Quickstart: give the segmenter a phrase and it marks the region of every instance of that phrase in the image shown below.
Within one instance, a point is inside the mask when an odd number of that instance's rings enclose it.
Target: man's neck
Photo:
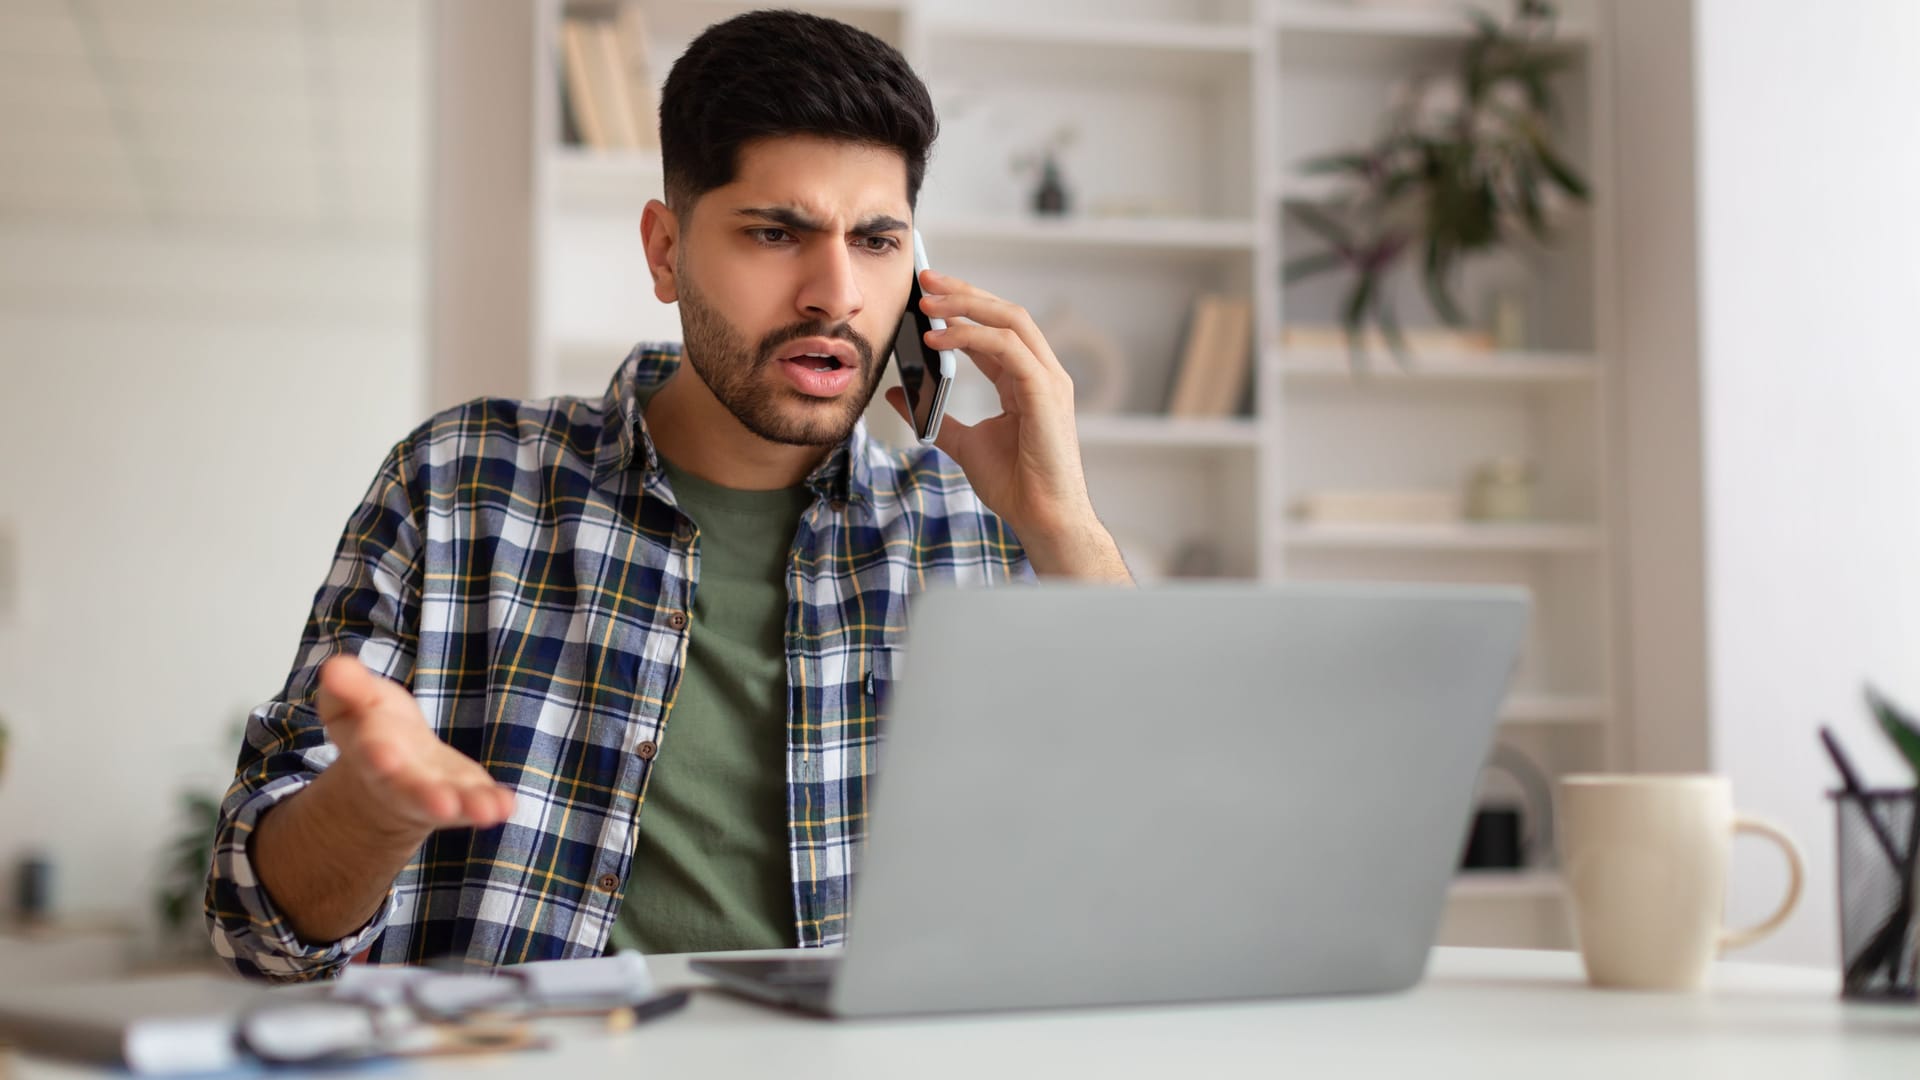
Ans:
[[[832,448],[781,445],[764,440],[744,427],[683,361],[654,394],[645,409],[645,423],[656,451],[681,469],[711,483],[738,490],[774,490],[801,485],[829,454]]]

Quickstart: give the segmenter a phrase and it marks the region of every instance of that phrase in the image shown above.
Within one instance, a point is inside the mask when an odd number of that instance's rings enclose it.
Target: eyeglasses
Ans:
[[[535,1048],[545,1044],[529,1022],[535,1018],[568,1015],[603,1015],[611,1028],[620,1029],[675,1011],[690,1000],[686,990],[636,999],[635,990],[650,990],[643,961],[635,953],[628,967],[596,961],[560,961],[476,972],[448,966],[367,969],[333,987],[330,997],[279,1001],[250,1010],[239,1018],[235,1039],[243,1051],[268,1064],[331,1064],[385,1056],[493,1052]]]

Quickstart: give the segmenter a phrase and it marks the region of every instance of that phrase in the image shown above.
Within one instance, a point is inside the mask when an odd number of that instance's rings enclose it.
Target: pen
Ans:
[[[684,989],[660,994],[632,1005],[615,1010],[607,1016],[609,1030],[624,1031],[646,1021],[670,1014],[684,1007],[690,999],[690,991]]]

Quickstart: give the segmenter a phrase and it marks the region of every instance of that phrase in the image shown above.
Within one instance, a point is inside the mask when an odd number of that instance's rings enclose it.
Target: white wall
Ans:
[[[174,831],[176,791],[186,785],[222,790],[237,752],[228,730],[244,710],[278,690],[292,661],[305,613],[345,520],[388,447],[420,419],[426,380],[421,324],[421,243],[406,235],[384,241],[41,223],[0,226],[0,533],[12,533],[17,584],[11,610],[0,612],[0,709],[15,733],[0,791],[0,866],[10,908],[13,862],[30,847],[53,853],[61,912],[146,919],[157,852]]]
[[[1831,811],[1821,795],[1836,780],[1814,737],[1819,721],[1830,720],[1874,779],[1912,783],[1867,723],[1858,691],[1866,678],[1920,710],[1920,333],[1920,197],[1920,7],[1909,0],[1698,0],[1696,14],[1702,344],[1713,763],[1732,777],[1740,806],[1781,820],[1807,847],[1814,868],[1802,911],[1774,941],[1742,955],[1792,961],[1837,963]],[[1768,850],[1742,845],[1735,854],[1733,918],[1752,921],[1776,896],[1781,876]]]

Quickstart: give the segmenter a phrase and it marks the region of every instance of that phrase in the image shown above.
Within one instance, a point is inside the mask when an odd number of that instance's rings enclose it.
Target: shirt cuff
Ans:
[[[384,931],[396,903],[392,888],[378,911],[361,927],[337,941],[312,945],[299,938],[256,874],[248,845],[261,815],[311,784],[314,774],[281,776],[251,794],[230,814],[224,814],[216,836],[207,913],[214,950],[241,974],[285,981],[303,981],[331,976]]]

